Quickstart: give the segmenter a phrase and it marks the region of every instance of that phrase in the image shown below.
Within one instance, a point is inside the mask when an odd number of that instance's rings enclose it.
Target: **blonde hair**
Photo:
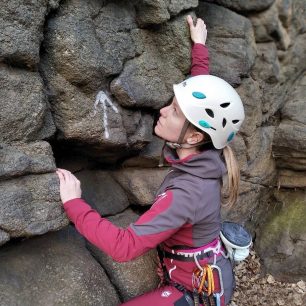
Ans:
[[[230,208],[236,203],[239,193],[240,177],[240,170],[236,159],[233,150],[228,146],[223,147],[223,154],[227,170],[227,176],[223,180],[222,187],[222,206]],[[209,142],[213,145],[211,141],[211,137],[201,129],[193,125],[191,125],[195,130],[203,134],[205,140]],[[198,148],[200,152],[208,143],[204,143],[203,145]]]
[[[239,192],[240,174],[240,172],[238,164],[234,154],[232,150],[229,146],[227,146],[223,148],[223,155],[225,160],[226,166],[228,173],[227,178],[227,182],[225,190],[225,195],[223,196],[222,205],[227,207],[230,208],[237,200]]]

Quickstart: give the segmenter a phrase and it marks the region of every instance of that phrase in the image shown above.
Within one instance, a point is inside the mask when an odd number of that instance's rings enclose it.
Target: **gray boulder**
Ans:
[[[272,154],[272,147],[274,135],[275,127],[271,126],[265,126],[257,129],[252,136],[245,138],[248,144],[247,151],[248,160],[248,164],[247,168],[243,170],[244,179],[250,182],[267,186],[275,185],[276,175],[276,168],[275,161]]]
[[[278,178],[278,185],[279,187],[290,188],[306,188],[306,171],[296,171],[285,169],[279,169]],[[304,163],[306,164],[305,160],[304,158]]]
[[[102,80],[107,76],[120,73],[124,60],[135,56],[134,45],[129,32],[131,29],[136,27],[134,7],[123,1],[116,3],[110,3],[106,5],[100,1],[91,1],[75,0],[63,3],[56,15],[48,21],[46,38],[44,44],[50,64],[69,82],[80,87],[83,91],[88,92],[96,91],[100,88]]]
[[[266,83],[271,84],[276,83],[280,81],[280,64],[278,58],[276,46],[274,42],[269,43],[257,43],[257,56],[254,67],[252,70],[252,75],[255,80],[259,80]]]
[[[43,174],[39,175],[30,175],[23,177],[0,182],[0,228],[12,238],[17,237],[25,237],[42,234],[53,230],[57,230],[67,225],[69,221],[65,216],[59,196],[59,190],[58,179],[55,174]]]
[[[253,14],[249,15],[250,20],[253,26],[256,39],[256,42],[260,42],[265,43],[265,42],[274,41],[277,45],[278,49],[287,50],[291,42],[291,40],[288,31],[284,26],[289,26],[289,19],[290,18],[286,17],[287,23],[283,24],[279,16],[279,9],[278,7],[282,1],[275,1],[273,5],[267,10],[263,12],[257,14]]]
[[[183,15],[159,27],[156,31],[140,30],[133,31],[134,39],[138,48],[137,52],[142,55],[127,62],[124,67],[123,72],[111,82],[111,91],[122,106],[129,107],[142,107],[159,109],[167,103],[173,96],[173,84],[180,82],[185,78],[183,73],[188,73],[190,68],[190,43],[188,39],[188,31],[186,19],[187,15]],[[181,48],[177,48],[178,44]]]
[[[5,179],[17,176],[28,174],[41,173],[45,173],[55,171],[56,167],[55,162],[50,144],[42,141],[38,141],[27,144],[21,144],[21,143],[12,145],[0,144],[0,179]]]
[[[123,263],[119,263],[112,260],[112,258],[108,256],[90,243],[89,248],[94,255],[94,256],[101,264],[106,271],[111,281],[120,293],[121,298],[125,301],[144,293],[153,290],[157,287],[159,279],[156,272],[157,266],[157,252],[153,250],[131,261]],[[122,228],[127,228],[130,223],[135,222],[139,217],[129,209],[113,217],[109,218],[110,221]]]
[[[275,136],[273,142],[273,152],[275,156],[278,167],[295,170],[305,170],[306,160],[306,109],[304,99],[305,101],[306,77],[302,75],[295,83],[287,94],[287,100],[282,109],[281,108],[282,119],[275,132]]]
[[[236,11],[241,12],[260,11],[265,10],[271,6],[275,0],[255,0],[257,1],[249,0],[205,0],[205,2],[212,2]]]
[[[0,97],[1,101],[0,126],[1,133],[0,136],[0,142],[4,142],[9,143],[13,141],[29,141],[41,139],[49,137],[55,133],[55,127],[48,108],[42,80],[40,76],[37,72],[31,72],[15,68],[10,68],[4,64],[0,64]]]
[[[117,183],[107,171],[91,171],[87,170],[76,173],[76,175],[81,182],[82,193],[82,197],[102,215],[105,216],[110,215],[114,215],[123,211],[129,206],[129,202],[127,197],[124,191],[121,186]]]
[[[198,0],[193,0],[189,1],[185,0],[161,0],[157,1],[151,0],[143,0],[136,2],[137,20],[140,27],[144,27],[152,25],[157,25],[162,24],[169,20],[173,16],[177,15],[181,12],[188,9],[194,8],[198,6]]]
[[[239,85],[241,82],[241,78],[249,75],[250,69],[254,63],[256,52],[256,45],[252,25],[248,19],[223,7],[213,4],[201,2],[196,11],[198,17],[203,18],[209,30],[209,38],[207,42],[207,45],[210,51],[210,60],[211,74],[221,77],[233,85]],[[238,23],[240,27],[236,27]],[[223,22],[219,23],[221,19]]]
[[[126,134],[122,126],[122,120],[119,107],[116,104],[110,97],[108,98],[113,108],[108,104],[104,104],[105,98],[99,98],[101,94],[107,94],[106,90],[102,90],[97,93],[87,94],[82,93],[78,88],[70,83],[61,75],[55,71],[45,62],[43,66],[44,72],[48,79],[47,83],[50,91],[50,102],[56,126],[59,131],[58,138],[88,144],[107,144],[110,146],[126,145]]]
[[[192,9],[197,7],[199,3],[199,1],[197,0],[168,0],[168,10],[171,16],[173,15],[177,15],[182,11],[188,9]]]
[[[269,196],[269,194],[265,188],[265,187],[259,184],[255,184],[242,180],[240,181],[239,196],[237,202],[234,206],[230,207],[223,206],[221,213],[223,220],[228,220],[239,223],[243,224],[247,223],[249,228],[253,233],[256,228],[257,223],[260,218],[260,213],[263,209],[260,209],[261,203],[265,202]],[[226,188],[226,184],[222,192],[224,195]],[[251,222],[246,222],[250,220]]]
[[[15,63],[34,70],[39,62],[39,57],[40,45],[43,39],[43,28],[46,16],[50,10],[58,7],[59,0],[44,0],[40,1],[36,0],[30,2],[19,0],[1,0],[0,15],[0,61],[4,60],[10,63]]]
[[[161,63],[160,58],[152,52],[147,51],[140,56],[132,60],[125,64],[123,72],[121,73],[119,77],[112,81],[111,86],[111,91],[122,106],[127,107],[148,107],[156,109],[159,109],[166,104],[173,95],[172,85],[178,81],[178,76],[184,77],[179,70],[165,63]]]
[[[165,0],[156,1],[152,0],[142,0],[137,3],[136,8],[139,12],[137,15],[137,21],[141,28],[147,25],[156,24],[160,24],[170,19],[170,15],[167,8],[167,4]]]
[[[153,137],[152,135],[153,131],[153,117],[149,114],[142,111],[138,111],[134,110],[124,109],[122,116],[123,124],[126,130],[127,134],[128,145],[129,149],[134,150],[140,150],[144,148],[148,144],[152,141]]]
[[[41,306],[63,305],[67,306],[80,305],[94,305],[111,306],[118,305],[120,302],[115,290],[101,266],[96,262],[86,249],[84,241],[76,233],[72,227],[65,230],[53,233],[49,233],[45,235],[5,246],[1,248],[0,255],[1,259],[0,264],[0,304],[4,306],[30,306],[34,305]]]
[[[144,206],[153,204],[157,191],[168,171],[168,168],[158,169],[125,168],[117,171],[112,171],[111,174],[114,178],[122,187],[125,191],[128,196],[130,203]]]
[[[241,85],[237,89],[237,91],[240,96],[244,106],[245,114],[245,119],[240,129],[240,133],[246,136],[250,136],[253,135],[257,128],[261,126],[263,120],[262,115],[262,97],[263,93],[260,87],[260,83],[256,81],[251,77],[242,80]]]
[[[159,165],[159,161],[162,153],[162,149],[164,145],[164,140],[158,137],[154,136],[152,141],[142,150],[140,152],[137,156],[132,157],[124,161],[123,164],[124,167],[142,167],[149,168],[156,167]]]

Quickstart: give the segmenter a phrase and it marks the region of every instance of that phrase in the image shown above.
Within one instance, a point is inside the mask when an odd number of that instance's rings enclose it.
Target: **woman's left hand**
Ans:
[[[80,182],[70,171],[62,169],[57,169],[57,171],[56,172],[59,178],[60,182],[60,196],[63,203],[63,204],[68,201],[77,198],[81,198],[81,190],[80,186],[81,184]]]

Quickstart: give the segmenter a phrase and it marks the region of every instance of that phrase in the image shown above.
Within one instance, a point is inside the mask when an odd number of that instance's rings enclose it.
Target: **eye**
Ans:
[[[232,122],[233,124],[237,124],[240,120],[232,120]]]

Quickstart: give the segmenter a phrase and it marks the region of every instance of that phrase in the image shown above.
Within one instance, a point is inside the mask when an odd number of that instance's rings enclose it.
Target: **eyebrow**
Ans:
[[[181,115],[182,113],[182,112],[179,106],[179,104],[178,104],[176,99],[174,100],[172,101],[174,102],[172,102],[179,112]]]

